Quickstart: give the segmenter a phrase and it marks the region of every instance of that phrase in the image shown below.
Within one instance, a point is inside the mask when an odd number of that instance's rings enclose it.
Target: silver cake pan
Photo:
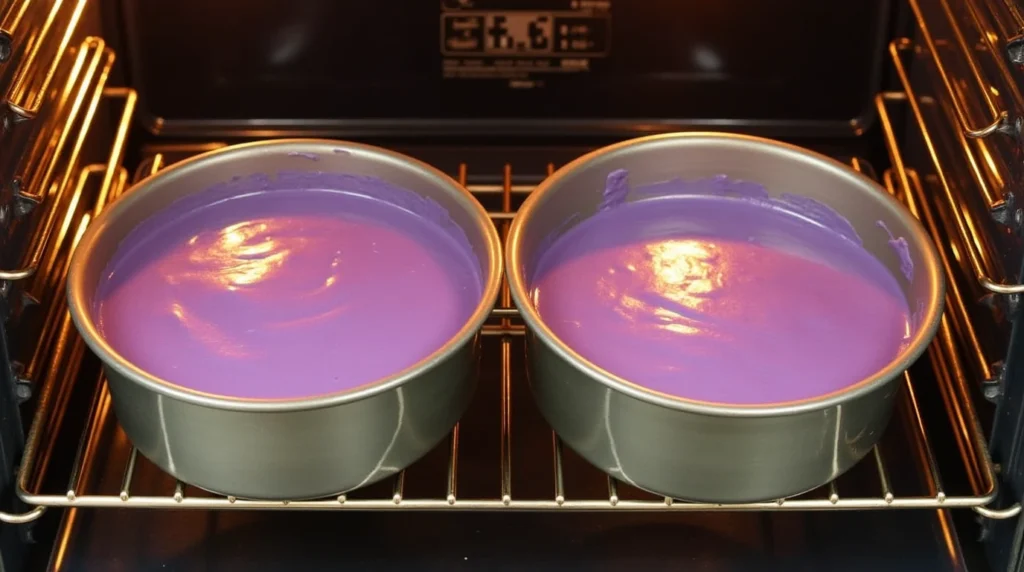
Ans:
[[[561,168],[530,195],[514,219],[506,247],[506,265],[512,296],[527,326],[528,371],[530,386],[543,415],[564,442],[597,467],[621,481],[673,499],[739,504],[794,496],[825,484],[861,460],[881,438],[902,385],[903,372],[921,355],[936,332],[944,301],[944,281],[935,249],[919,222],[878,184],[835,160],[796,146],[754,137],[720,133],[680,133],[635,139],[597,150]],[[694,401],[655,392],[605,371],[577,353],[554,334],[533,306],[528,295],[528,269],[571,216],[581,221],[597,212],[609,172],[627,168],[633,187],[679,178],[698,179],[722,175],[763,184],[772,196],[788,193],[816,199],[849,220],[863,240],[864,247],[900,278],[900,258],[876,223],[883,222],[894,235],[906,238],[915,269],[912,281],[899,279],[910,308],[916,310],[917,327],[907,348],[884,368],[836,393],[803,401],[761,406],[735,406]]]
[[[73,320],[88,346],[103,361],[116,417],[139,452],[179,480],[221,494],[260,499],[306,499],[334,495],[384,479],[420,458],[449,433],[468,405],[476,385],[479,330],[492,309],[501,284],[502,266],[499,236],[484,210],[465,188],[436,169],[404,155],[371,146],[328,140],[274,140],[224,148],[180,162],[137,184],[91,224],[74,253],[68,277],[68,301]],[[290,400],[249,400],[208,395],[159,379],[129,362],[103,339],[93,318],[92,303],[100,275],[126,235],[142,221],[182,197],[236,177],[305,170],[371,176],[431,199],[449,211],[451,221],[463,230],[479,263],[483,294],[471,316],[453,337],[429,356],[405,370],[358,388],[317,398]]]

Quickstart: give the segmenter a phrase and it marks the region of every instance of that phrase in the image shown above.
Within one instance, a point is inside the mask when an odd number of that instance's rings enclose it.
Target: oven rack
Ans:
[[[919,166],[929,195],[935,197],[934,212],[924,214],[931,217],[931,229],[944,228],[945,239],[934,242],[952,247],[943,253],[948,288],[953,290],[951,317],[963,336],[964,349],[973,380],[981,380],[990,396],[998,397],[1009,331],[998,343],[982,329],[997,326],[981,317],[982,324],[972,323],[965,301],[985,299],[1005,311],[1014,306],[1024,289],[1004,266],[996,245],[985,236],[994,219],[1014,217],[1001,190],[1006,181],[1013,178],[1013,128],[1007,111],[1021,95],[1016,82],[997,58],[1002,49],[995,46],[993,35],[984,31],[994,29],[977,3],[969,0],[957,8],[947,0],[937,2],[941,9],[929,14],[919,0],[909,0],[917,27],[913,38],[897,38],[889,44],[889,56],[905,97],[903,108],[919,128]],[[987,58],[1001,71],[989,80],[982,67]],[[890,94],[890,104],[894,104],[900,94]],[[923,81],[912,81],[912,69]],[[954,278],[957,274],[964,279],[959,285]]]
[[[139,474],[160,472],[131,446],[117,426],[105,381],[101,377],[92,391],[91,409],[79,434],[67,419],[73,391],[82,384],[86,347],[75,331],[61,294],[52,298],[41,343],[48,364],[17,482],[18,496],[32,509],[22,514],[0,513],[0,521],[17,524],[36,520],[49,508],[251,510],[508,511],[777,511],[969,508],[987,518],[1009,518],[1021,512],[1018,505],[1002,509],[990,508],[997,492],[996,475],[971,398],[967,373],[960,357],[961,333],[949,315],[944,316],[937,336],[922,362],[934,372],[934,380],[916,368],[904,374],[904,390],[887,435],[852,472],[860,473],[860,482],[845,475],[817,490],[798,497],[765,502],[727,505],[681,501],[640,492],[589,466],[578,467],[601,492],[580,494],[567,485],[566,467],[577,459],[549,429],[546,450],[531,452],[554,470],[546,478],[552,485],[552,495],[516,495],[514,489],[513,443],[527,430],[513,428],[513,392],[520,408],[531,406],[522,377],[512,375],[513,353],[521,350],[524,328],[505,287],[492,317],[482,330],[484,345],[500,351],[500,409],[488,418],[501,427],[493,467],[487,469],[497,494],[484,497],[459,493],[465,487],[465,443],[476,428],[463,419],[442,446],[447,473],[427,487],[436,492],[424,496],[406,492],[423,484],[413,481],[417,465],[377,486],[338,497],[297,501],[260,501],[221,496],[198,490],[161,473],[161,490],[139,493]],[[48,266],[52,283],[61,284],[66,276],[69,255],[91,217],[122,193],[128,176],[120,163],[136,97],[132,90],[111,88],[103,90],[104,99],[125,101],[108,161],[83,167],[73,185],[71,203],[87,205],[85,214],[69,207],[56,248],[63,258]],[[876,100],[894,166],[882,176],[887,188],[919,216],[927,212],[916,174],[903,165],[887,106],[908,100],[906,92],[880,94]],[[472,184],[465,163],[458,168],[457,178],[486,205],[501,204],[489,214],[504,232],[514,213],[513,205],[532,190],[532,185],[513,184],[512,166],[505,165],[499,185]],[[926,419],[920,401],[935,396],[935,389],[945,406],[945,415]],[[937,451],[929,434],[952,434],[956,463],[940,462],[940,453],[953,450],[944,440]],[[160,171],[167,159],[158,153],[139,165],[137,179]],[[120,475],[118,487],[100,487],[92,476],[98,470]],[[56,443],[69,437],[79,442],[73,459],[61,458]],[[873,176],[873,169],[861,159],[848,161],[856,169]],[[890,469],[908,462],[915,474]],[[923,217],[932,232],[938,232],[930,216]],[[903,488],[897,482],[910,476],[911,486]],[[63,463],[71,467],[66,471],[52,468]],[[946,478],[949,471],[965,478]],[[860,491],[865,480],[872,491]]]

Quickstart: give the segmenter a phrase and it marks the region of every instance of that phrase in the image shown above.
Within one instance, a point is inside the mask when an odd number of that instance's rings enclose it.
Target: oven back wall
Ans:
[[[146,123],[153,132],[188,135],[244,131],[295,132],[305,128],[334,129],[340,133],[415,131],[434,135],[456,131],[565,133],[568,128],[626,134],[689,126],[777,130],[785,126],[821,133],[854,134],[867,122],[888,31],[889,1],[833,2],[790,0],[762,3],[727,0],[712,3],[695,0],[491,0],[271,0],[264,2],[182,0],[177,2],[123,1],[117,6],[132,84],[139,89]]]

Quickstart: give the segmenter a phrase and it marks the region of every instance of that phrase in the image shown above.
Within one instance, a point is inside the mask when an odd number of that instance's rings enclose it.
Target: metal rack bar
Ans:
[[[1024,101],[1011,68],[1024,62],[1024,34],[1024,12],[1016,0],[998,0],[980,3],[975,0],[964,0],[977,30],[988,46],[990,54],[999,61],[1005,57],[1011,65],[1000,65],[1000,72],[1005,86],[1011,95],[1011,103]]]
[[[563,446],[560,438],[556,432],[553,430],[551,431],[553,447],[553,460],[555,484],[554,488],[555,498],[555,503],[559,506],[564,505],[566,499],[564,482],[563,457]],[[549,163],[546,170],[546,175],[549,177],[553,175],[556,169],[555,164]],[[666,498],[670,504],[670,500]]]
[[[448,504],[453,505],[457,502],[458,490],[458,469],[459,439],[461,422],[457,422],[452,431],[450,438],[446,485],[446,494],[445,499]],[[458,169],[457,180],[461,186],[466,187],[468,183],[468,166],[464,163],[460,163]]]
[[[998,257],[994,256],[985,242],[977,237],[983,236],[976,227],[975,221],[959,205],[951,184],[943,169],[937,148],[930,134],[917,96],[902,58],[902,54],[912,50],[913,44],[909,39],[902,38],[892,41],[889,51],[904,94],[891,94],[905,97],[918,124],[926,147],[933,162],[942,187],[944,197],[952,213],[954,225],[952,238],[959,241],[959,245],[966,256],[966,261],[978,282],[985,290],[997,294],[1024,294],[1024,284],[1003,284],[999,277],[1002,273],[998,266]],[[957,137],[975,181],[984,194],[990,209],[998,208],[1004,202],[991,188],[982,175],[981,170],[963,134],[958,132]],[[940,58],[934,52],[934,47],[925,24],[921,22],[922,33],[933,53],[933,59],[947,88],[951,88]],[[961,112],[954,94],[950,92],[950,105],[955,115]]]
[[[828,497],[829,501],[833,504],[837,503],[839,499],[838,486],[835,481],[830,481],[827,486],[828,492]]]
[[[873,450],[872,455],[875,460],[883,499],[887,504],[892,502],[894,498],[886,468],[882,457],[880,445],[877,445]]]
[[[113,99],[124,99],[122,111],[112,145],[112,149],[108,157],[104,171],[104,178],[100,186],[100,193],[97,199],[93,217],[97,216],[102,208],[108,204],[108,193],[120,193],[120,188],[113,185],[114,178],[118,172],[124,170],[120,166],[123,159],[125,144],[128,132],[138,99],[136,90],[120,87],[106,88],[102,91],[104,98]]]
[[[518,194],[525,195],[530,193],[535,187],[535,185],[517,185],[513,184],[506,186],[504,183],[500,185],[484,184],[467,185],[468,190],[473,193],[482,195],[493,194],[499,194],[503,196],[507,194]],[[505,220],[504,216],[510,214],[514,216],[514,213],[494,213],[499,220]],[[508,217],[509,221],[512,218]]]
[[[894,180],[895,175],[893,170],[889,170],[883,175],[886,188],[893,189],[899,188],[904,195],[902,199],[912,213],[924,223],[934,243],[941,246],[943,238],[941,234],[939,221],[925,205],[925,191],[916,171],[906,168],[899,153],[893,155],[894,170],[903,174],[899,182]],[[946,309],[950,312],[964,341],[965,350],[975,366],[978,376],[982,379],[990,379],[993,374],[988,360],[983,351],[976,331],[969,317],[964,296],[956,280],[947,280],[946,286],[947,290]],[[936,248],[946,276],[952,276],[953,264],[945,248]],[[888,144],[895,148],[896,142],[890,119],[887,113],[881,121]],[[892,100],[893,95],[884,95],[882,105]]]
[[[552,430],[553,455],[554,477],[554,483],[555,503],[560,506],[564,504],[566,498],[565,494],[562,450],[562,444],[560,439],[556,433]]]
[[[525,336],[525,328],[520,324],[512,324],[510,318],[518,317],[518,311],[512,306],[507,281],[502,287],[498,306],[492,312],[492,316],[501,318],[500,326],[485,325],[481,333],[486,336],[502,336],[502,390],[505,397],[511,390],[511,357],[509,336]],[[530,185],[516,185],[512,183],[511,165],[504,165],[502,185],[465,185],[471,193],[483,195],[500,194],[502,203],[501,211],[487,213],[499,226],[503,242],[507,236],[510,222],[514,217],[511,206],[511,198],[513,194],[528,194],[534,187]],[[501,492],[502,499],[511,499],[511,443],[510,412],[503,408],[502,417],[501,461],[502,465]],[[460,165],[460,176],[465,176],[465,165]]]
[[[125,468],[119,495],[122,501],[128,500],[130,496],[131,483],[134,475],[135,466],[137,458],[137,451],[133,446],[130,453],[129,460]]]
[[[77,496],[81,475],[88,472],[87,464],[91,463],[93,457],[86,454],[96,440],[103,425],[96,420],[99,415],[88,418],[85,430],[81,434],[65,495],[70,501],[74,501]],[[98,383],[93,401],[95,410],[104,414],[109,410],[109,399],[104,394],[108,392],[102,391],[103,383]],[[88,223],[88,214],[83,219],[83,232]]]
[[[85,346],[76,334],[63,296],[54,296],[42,330],[51,334],[43,335],[26,372],[36,374],[44,356],[50,366],[40,384],[42,388],[36,414],[29,433],[18,477],[18,489],[41,487],[50,463],[55,441],[63,423],[72,387],[85,354]],[[89,213],[83,214],[68,246],[66,229],[77,211],[77,206],[90,179],[102,174],[97,205],[106,204],[98,201],[116,198],[124,189],[127,179],[127,171],[119,165],[125,142],[125,136],[115,136],[106,164],[86,166],[79,171],[72,195],[65,210],[64,223],[52,240],[54,252],[62,252],[65,257],[55,274],[55,283],[62,283],[70,263],[70,255],[92,217]],[[133,105],[134,97],[118,89],[108,92],[104,90],[106,75],[113,63],[112,54],[101,44],[94,44],[98,53],[107,54],[106,64],[96,83],[89,106],[93,114],[102,97],[124,98],[126,108]],[[72,500],[76,497],[79,475],[87,470],[92,460],[79,455],[74,464],[65,498]],[[1,522],[28,522],[41,516],[45,507],[40,506],[24,515],[0,514]],[[77,157],[92,119],[83,122],[73,155]],[[125,132],[131,119],[131,113],[122,113],[117,133]],[[47,257],[49,271],[58,268],[56,257]],[[69,174],[62,181],[66,187],[71,179]],[[89,81],[84,81],[82,89],[89,85]],[[104,416],[108,411],[95,411]],[[83,443],[88,433],[83,431]]]
[[[902,39],[893,42],[890,46],[890,55],[904,91],[883,93],[876,96],[876,109],[884,111],[883,126],[892,163],[901,177],[900,184],[909,194],[914,188],[909,181],[908,171],[900,154],[893,126],[886,110],[886,104],[902,102],[908,105],[918,126],[920,135],[933,165],[941,190],[941,196],[947,204],[952,219],[947,238],[942,238],[939,233],[942,223],[928,209],[924,209],[922,220],[931,231],[933,240],[940,245],[947,241],[954,241],[956,251],[962,254],[974,276],[985,289],[999,293],[1012,293],[1016,286],[1002,286],[990,277],[995,275],[995,256],[988,252],[972,219],[959,204],[950,181],[942,164],[936,144],[928,129],[919,101],[908,76],[901,54],[910,49],[910,40]],[[978,373],[983,380],[993,379],[992,361],[986,356],[970,318],[965,303],[967,292],[961,292],[956,280],[947,280],[947,286],[956,293],[950,301],[955,312],[954,318],[966,337],[967,347]],[[946,275],[953,276],[953,262],[943,248],[939,248]],[[928,204],[922,196],[916,203],[922,206]]]
[[[53,233],[53,229],[60,211],[62,193],[69,187],[68,183],[77,173],[78,158],[83,148],[104,87],[115,60],[114,53],[107,49],[103,41],[97,38],[88,38],[82,45],[75,69],[84,68],[81,84],[77,88],[64,129],[55,133],[56,144],[48,147],[39,162],[31,164],[26,172],[25,183],[32,190],[24,193],[39,202],[49,199],[46,211],[38,230],[31,239],[26,259],[20,268],[0,271],[0,280],[20,280],[32,276],[39,266]],[[75,136],[67,158],[62,152],[68,140],[71,136]],[[72,126],[81,119],[81,127],[76,131]],[[55,175],[63,170],[60,181],[54,181]],[[110,178],[117,172],[111,171]],[[73,72],[73,79],[79,74]],[[67,88],[72,88],[72,81]]]
[[[90,169],[86,168],[81,172],[67,207],[64,219],[53,240],[55,246],[45,260],[42,268],[46,282],[40,290],[35,291],[34,295],[41,304],[48,307],[40,335],[41,343],[37,344],[28,362],[24,364],[21,375],[24,379],[31,380],[37,379],[41,368],[45,363],[46,353],[50,346],[49,342],[53,337],[60,322],[60,304],[50,304],[57,294],[58,284],[66,277],[68,258],[62,268],[56,268],[64,244],[78,213],[78,205],[81,200],[87,182],[91,173]]]
[[[603,510],[616,509],[640,511],[655,510],[676,510],[687,511],[720,510],[748,511],[755,510],[805,510],[840,509],[973,507],[989,500],[982,497],[948,496],[940,490],[935,495],[926,497],[894,497],[886,481],[882,483],[883,496],[876,498],[840,498],[836,488],[830,488],[831,493],[826,499],[804,498],[738,505],[722,505],[702,503],[624,500],[619,498],[614,480],[609,481],[609,496],[605,499],[564,499],[564,491],[553,500],[525,499],[476,499],[464,500],[407,498],[402,495],[403,477],[396,480],[391,499],[347,499],[343,496],[337,499],[308,501],[263,501],[243,500],[221,497],[187,497],[180,483],[176,483],[173,493],[167,496],[130,496],[126,490],[136,454],[133,450],[126,467],[126,475],[119,496],[85,495],[72,488],[75,494],[61,495],[32,495],[20,490],[21,496],[27,501],[48,506],[166,508],[203,509],[254,509],[321,510],[335,509],[376,510],[396,509],[417,510],[439,510],[445,508],[460,510],[494,510],[498,509],[533,510],[560,508],[575,510]],[[917,404],[914,400],[907,408],[915,422],[917,439],[925,439],[925,430],[916,408]],[[937,478],[939,473],[929,448],[925,448],[930,477]],[[104,418],[110,412],[101,405],[110,401],[102,384],[99,410]],[[874,456],[881,476],[885,474],[881,453],[877,449]]]
[[[31,118],[37,114],[46,94],[49,85],[53,78],[62,59],[60,55],[66,52],[88,0],[57,0],[49,12],[35,41],[31,46],[17,70],[6,98],[8,107],[18,115],[24,118]],[[71,13],[67,19],[67,24],[58,42],[48,41],[50,30],[59,22],[63,7],[71,5]],[[35,65],[44,47],[52,54],[46,66]],[[40,69],[44,72],[39,75]]]
[[[890,54],[908,105],[917,123],[928,153],[935,167],[937,175],[942,183],[943,197],[954,213],[955,233],[963,248],[970,271],[983,283],[987,278],[997,273],[995,256],[987,249],[985,243],[973,238],[980,235],[976,222],[967,213],[962,213],[955,194],[953,183],[943,167],[939,149],[934,138],[928,128],[921,105],[921,99],[916,93],[901,55],[911,51],[912,47],[909,40],[895,40],[890,46]],[[967,159],[976,183],[983,188],[987,188],[971,153],[967,149],[966,141],[961,138],[959,142],[964,150],[963,156]]]
[[[41,343],[37,345],[22,372],[22,377],[29,380],[38,380],[41,376],[41,367],[60,356],[47,353],[54,346],[52,341],[62,327],[63,303],[53,303],[53,298],[60,298],[59,289],[64,280],[70,259],[66,258],[59,269],[57,264],[60,256],[67,256],[69,247],[65,245],[69,232],[74,224],[86,185],[91,178],[102,174],[101,193],[106,193],[107,188],[118,194],[127,182],[127,171],[119,165],[125,137],[115,138],[106,165],[90,165],[77,172],[77,181],[72,186],[71,181],[75,174],[74,170],[92,124],[91,118],[104,95],[114,98],[125,96],[118,89],[108,93],[104,90],[107,75],[113,63],[112,55],[102,43],[91,39],[83,43],[82,62],[91,59],[95,65],[94,73],[85,73],[77,90],[76,102],[63,128],[67,131],[58,142],[58,151],[49,155],[48,164],[40,163],[38,168],[44,174],[37,184],[55,187],[48,198],[48,211],[36,235],[45,234],[32,241],[39,250],[30,256],[38,261],[43,274],[34,278],[28,290],[48,308],[40,337]],[[63,156],[59,151],[64,137],[74,135],[77,114],[74,108],[87,108],[64,169],[65,173],[59,181],[52,181],[55,165]],[[127,129],[131,113],[124,113],[117,133]],[[134,98],[125,98],[125,110],[130,111],[134,106]],[[88,103],[78,100],[88,95],[92,98]],[[70,247],[77,243],[76,235]]]
[[[501,417],[501,444],[500,448],[501,468],[501,502],[508,507],[512,500],[511,479],[511,453],[512,439],[511,416],[511,386],[512,382],[511,367],[511,340],[504,336],[501,342],[501,400],[502,404]],[[511,214],[512,166],[506,163],[503,173],[502,214]],[[509,286],[507,280],[503,280],[500,295],[500,308],[504,310],[513,310]],[[501,235],[503,245],[507,239],[510,227],[509,221],[505,218],[501,223]],[[511,328],[511,323],[508,317],[502,317],[501,322],[503,330]]]
[[[999,110],[984,86],[980,86],[978,92],[987,109],[993,117],[987,124],[980,126],[973,126],[957,94],[955,87],[938,53],[936,43],[921,10],[918,0],[910,0],[910,4],[921,32],[921,36],[927,47],[938,70],[940,78],[953,104],[953,111],[965,135],[974,138],[984,138],[996,132],[1010,134],[1009,115],[1005,110]],[[954,23],[953,28],[959,42],[964,43],[962,34]],[[981,77],[973,61],[967,58],[976,78]],[[990,204],[995,205],[1002,202],[1000,197],[989,196]]]
[[[952,341],[933,344],[927,353],[938,369],[955,373],[936,378],[950,411],[949,415],[967,473],[972,475],[970,492],[962,493],[945,489],[920,410],[914,380],[909,372],[904,376],[905,396],[900,405],[911,446],[918,453],[921,475],[928,484],[923,491],[897,494],[892,487],[884,451],[877,445],[862,463],[869,463],[877,477],[878,495],[843,495],[840,482],[833,482],[814,493],[789,499],[731,505],[687,502],[657,497],[641,500],[623,497],[620,483],[591,468],[591,474],[606,479],[606,496],[575,497],[565,488],[563,444],[552,433],[553,495],[547,498],[523,498],[513,495],[511,449],[515,430],[511,423],[512,381],[510,336],[522,334],[511,301],[504,296],[492,316],[503,323],[490,335],[502,336],[501,411],[500,493],[492,498],[464,498],[459,495],[460,432],[465,429],[459,423],[448,444],[446,483],[437,485],[437,495],[425,498],[408,496],[405,491],[408,472],[401,472],[392,482],[391,491],[372,498],[349,498],[348,494],[328,499],[297,501],[261,501],[219,496],[188,495],[184,483],[176,482],[162,494],[133,495],[132,482],[140,461],[137,450],[129,446],[119,488],[111,494],[90,491],[88,480],[72,481],[68,495],[40,491],[42,461],[52,453],[39,447],[41,415],[35,420],[18,485],[20,497],[32,506],[42,507],[123,508],[220,510],[400,510],[417,511],[458,510],[669,511],[773,511],[969,508],[994,518],[1007,518],[1009,512],[985,508],[995,496],[994,472],[970,403],[959,362],[949,351]],[[90,421],[82,433],[84,437],[76,474],[88,474],[88,463],[98,457],[99,435],[115,425],[105,383],[99,383]],[[505,167],[500,214],[512,213],[512,168]],[[140,175],[156,172],[164,160],[156,157]],[[54,407],[54,399],[41,399],[41,414]],[[459,167],[459,182],[466,184],[466,166]],[[857,161],[854,168],[870,173],[868,164]],[[495,216],[496,225],[507,226],[507,217]],[[62,330],[62,337],[77,338],[72,329]],[[28,515],[0,515],[9,518],[32,519]],[[950,325],[944,321],[944,332],[952,340]],[[57,382],[59,392],[66,393],[69,388]],[[54,369],[65,371],[67,364]],[[912,193],[903,192],[905,201]]]
[[[85,347],[73,334],[73,326],[62,296],[57,295],[55,301],[51,299],[39,342],[22,374],[29,379],[37,379],[42,382],[45,399],[50,399],[49,389],[55,382],[54,377],[59,372],[69,377],[78,373],[78,367],[85,353]],[[76,185],[75,196],[68,209],[66,219],[68,224],[77,213],[75,206],[80,198],[89,179],[104,172],[104,165],[90,165],[83,169]],[[59,281],[63,281],[67,274],[70,263],[70,253],[77,244],[91,217],[87,214],[82,217],[77,230],[67,247],[55,249],[64,252],[64,259],[60,267],[53,269]],[[44,449],[52,450],[62,416],[48,415],[42,422],[49,428],[44,439]],[[56,403],[47,413],[61,411],[66,407],[70,392],[58,392],[55,397]],[[116,182],[117,189],[123,188],[128,175],[122,168]],[[51,367],[43,380],[38,377],[43,362],[48,362]],[[44,473],[49,460],[48,455],[40,460],[40,475]],[[56,244],[60,245],[66,241],[63,233]],[[50,340],[54,338],[58,341],[52,349]]]
[[[959,340],[968,346],[968,353],[975,356],[982,355],[962,297],[954,281],[950,281],[945,306],[960,314],[961,322],[967,325],[962,336],[955,335],[949,313],[943,315],[936,338],[928,352],[934,373],[940,379],[939,387],[972,488],[993,500],[996,494],[997,482],[993,465],[969,391],[967,377],[960,359]],[[941,244],[939,228],[928,207],[925,192],[915,172],[908,169],[900,151],[887,103],[906,103],[917,109],[913,93],[888,92],[876,95],[876,105],[893,168],[885,174],[884,180],[891,193],[900,196],[911,212],[922,221],[935,241]],[[923,440],[925,454],[936,492],[936,498],[946,498],[927,440]],[[930,141],[921,115],[917,111],[915,115],[926,142]],[[947,274],[952,270],[944,249],[939,248],[940,256]],[[893,51],[894,59],[899,60],[897,51]],[[936,167],[941,170],[941,166],[936,160]]]
[[[931,447],[928,442],[923,419],[921,415],[918,398],[908,373],[905,373],[908,405],[904,407],[905,414],[911,418],[911,425],[917,434],[913,441],[919,454],[921,462],[926,469],[924,475],[934,497],[939,504],[944,503],[947,497],[943,487],[937,463]],[[931,356],[935,359],[934,351]]]
[[[959,345],[954,338],[963,339],[968,346],[977,341],[972,341],[969,336],[962,334],[955,336],[956,330],[949,315],[943,316],[935,343],[939,344],[944,352],[945,360],[932,360],[933,369],[939,376],[951,376],[948,382],[940,385],[943,399],[951,416],[951,422],[962,428],[954,434],[961,450],[973,456],[981,454],[987,455],[987,445],[982,438],[968,441],[964,438],[970,435],[981,436],[980,425],[973,409],[967,410],[961,405],[964,399],[970,400],[967,378],[960,358]],[[934,240],[939,239],[938,229],[926,204],[926,193],[915,171],[907,169],[906,173],[909,186],[904,192],[904,201],[915,216],[926,221]],[[965,465],[969,468],[967,476],[978,491],[993,487],[994,475],[976,471],[986,463]],[[956,300],[957,293],[955,288],[951,288],[945,302],[947,307],[963,307],[963,300]],[[892,188],[890,172],[886,172],[886,185]],[[953,396],[948,393],[948,388],[956,389],[958,395]]]
[[[0,8],[0,63],[7,62],[15,52],[15,44],[14,36],[18,31],[19,25],[23,19],[32,3],[31,0],[21,2],[8,2],[5,10]]]

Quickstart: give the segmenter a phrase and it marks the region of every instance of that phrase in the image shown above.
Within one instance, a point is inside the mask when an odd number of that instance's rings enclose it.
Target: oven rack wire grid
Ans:
[[[210,494],[164,475],[165,490],[139,492],[138,474],[159,471],[135,451],[117,427],[104,379],[97,380],[86,420],[80,428],[67,421],[72,392],[82,381],[87,350],[72,325],[62,294],[71,252],[91,219],[125,190],[129,176],[121,163],[137,97],[133,90],[104,85],[113,60],[98,39],[82,47],[82,58],[95,58],[94,73],[80,81],[92,107],[121,104],[120,118],[105,162],[73,167],[76,172],[46,198],[60,213],[49,230],[48,249],[31,284],[46,309],[40,342],[24,370],[37,378],[40,392],[17,481],[17,495],[28,507],[21,513],[0,513],[2,523],[31,523],[51,508],[249,510],[463,511],[775,511],[969,508],[985,518],[1006,519],[1020,514],[1020,504],[996,509],[997,476],[970,393],[971,378],[960,358],[965,338],[956,321],[944,315],[937,337],[922,360],[935,375],[921,377],[914,368],[903,375],[903,391],[892,425],[885,438],[855,468],[857,482],[844,475],[815,491],[797,497],[764,502],[727,505],[681,501],[638,491],[588,465],[586,477],[601,485],[582,495],[568,484],[565,466],[572,455],[551,430],[543,451],[532,451],[550,465],[551,495],[516,495],[514,490],[513,444],[520,432],[513,425],[512,406],[525,407],[530,398],[512,372],[513,355],[526,332],[504,285],[498,306],[481,332],[484,343],[500,345],[500,407],[488,418],[501,427],[492,465],[484,476],[493,480],[497,494],[484,497],[460,494],[467,433],[474,430],[463,419],[443,445],[447,473],[432,483],[409,487],[416,465],[383,483],[352,494],[314,500],[276,501],[251,500]],[[884,186],[926,224],[935,239],[940,235],[918,175],[903,162],[890,111],[892,107],[914,101],[915,95],[906,81],[903,91],[878,94],[875,101],[893,167],[882,175]],[[458,167],[457,179],[485,204],[501,204],[489,213],[504,235],[515,212],[513,206],[533,189],[531,184],[513,184],[512,166],[505,165],[498,184],[474,184],[464,163]],[[89,477],[99,467],[120,472],[119,486],[99,489]],[[135,179],[156,174],[166,163],[165,155],[158,153],[142,161]],[[69,436],[79,442],[72,459],[61,458],[57,442]],[[943,402],[943,414],[927,417],[920,403],[929,397]],[[852,157],[848,162],[854,168],[874,178],[874,171],[868,163]],[[906,454],[916,474],[893,473],[894,464],[907,464]],[[937,451],[930,434],[952,435]],[[944,472],[951,467],[964,478],[944,479]],[[428,495],[408,493],[412,488],[436,491]],[[88,122],[79,127],[79,140],[85,140]],[[207,150],[220,144],[195,145],[193,151]],[[947,307],[962,307],[963,300],[947,300]],[[919,121],[920,135],[928,140],[927,127]],[[124,455],[111,455],[110,447],[122,448]],[[896,481],[912,483],[909,487],[896,486]],[[111,458],[124,461],[111,468]]]

